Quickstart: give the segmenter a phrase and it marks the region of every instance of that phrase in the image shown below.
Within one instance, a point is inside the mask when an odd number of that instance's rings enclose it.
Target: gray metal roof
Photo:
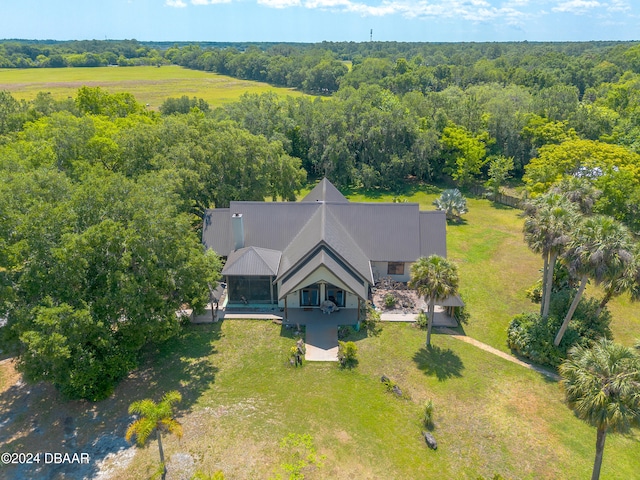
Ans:
[[[348,203],[348,201],[339,191],[334,185],[325,178],[323,178],[300,202],[318,202],[322,201],[325,202]]]
[[[233,248],[231,226],[231,214],[228,208],[207,209],[203,221],[203,244],[208,248],[212,249],[221,256],[227,256]]]
[[[329,208],[341,224],[348,228],[354,239],[369,259],[373,261],[386,261],[411,262],[420,257],[419,205],[415,203],[349,203],[347,204],[330,204]]]
[[[231,219],[233,213],[243,214],[245,245],[282,252],[279,274],[292,268],[301,261],[320,243],[326,244],[351,268],[365,279],[371,278],[370,261],[384,261],[413,262],[421,256],[436,254],[446,257],[446,217],[443,211],[420,211],[418,203],[366,203],[348,202],[326,179],[321,182],[300,202],[231,202],[229,209],[208,209],[204,218],[203,243],[222,256],[230,256],[234,249]]]
[[[281,251],[267,249],[256,247],[247,247],[236,250],[229,254],[226,264],[222,271],[222,275],[248,275],[271,276],[276,276],[278,271],[281,255]]]
[[[328,205],[320,202],[319,207],[309,220],[283,252],[279,275],[279,278],[283,277],[318,245],[323,242],[343,259],[354,270],[364,279],[373,284],[373,277],[369,259],[360,248],[356,242],[349,234],[332,213]]]
[[[440,306],[453,307],[464,307],[465,305],[464,301],[463,301],[459,295],[455,295],[453,296],[449,296],[444,299],[440,300],[436,300],[435,304]]]
[[[240,212],[243,216],[245,239],[245,246],[256,246],[269,249],[283,251],[286,247],[318,208],[318,204],[314,203],[290,202],[239,202],[231,201],[229,209],[211,209],[207,210],[204,218],[203,243],[221,256],[228,256],[234,249],[234,245],[231,224],[231,214]]]
[[[446,227],[447,229],[446,212],[434,210],[432,211],[420,211],[419,218],[420,240],[420,256],[427,256],[435,254],[443,257],[447,257],[446,238]]]

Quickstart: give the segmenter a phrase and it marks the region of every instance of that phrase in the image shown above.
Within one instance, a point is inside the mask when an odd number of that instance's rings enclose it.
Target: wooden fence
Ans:
[[[514,208],[522,209],[524,201],[520,198],[500,193],[494,198],[494,195],[481,186],[474,186],[470,189],[472,194],[485,197],[495,202],[500,204],[507,205]]]

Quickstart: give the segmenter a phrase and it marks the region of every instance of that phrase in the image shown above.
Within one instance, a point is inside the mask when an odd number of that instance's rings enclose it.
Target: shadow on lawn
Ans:
[[[444,381],[453,377],[462,377],[462,371],[464,368],[464,364],[458,355],[450,349],[445,349],[433,345],[429,348],[423,347],[413,355],[413,360],[419,369],[423,371],[426,375],[431,376],[435,375],[440,381]]]
[[[126,429],[133,419],[128,413],[129,404],[147,397],[159,402],[163,394],[171,390],[178,390],[182,395],[182,400],[177,406],[178,419],[191,408],[204,391],[214,382],[218,369],[212,365],[210,356],[216,353],[214,342],[220,338],[221,323],[201,325],[187,325],[179,336],[147,352],[141,366],[120,383],[110,397],[97,403],[85,401],[65,401],[52,385],[44,383],[30,385],[19,382],[0,394],[0,450],[4,452],[55,452],[71,454],[89,453],[89,463],[47,463],[16,465],[0,465],[0,478],[36,478],[44,480],[94,478],[100,470],[99,463],[107,457],[122,453],[132,446],[124,440]],[[119,463],[126,463],[125,456]]]

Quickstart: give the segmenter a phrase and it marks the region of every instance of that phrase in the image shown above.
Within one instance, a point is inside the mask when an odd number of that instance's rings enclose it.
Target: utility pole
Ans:
[[[370,42],[372,42],[373,30],[372,28],[370,31]]]

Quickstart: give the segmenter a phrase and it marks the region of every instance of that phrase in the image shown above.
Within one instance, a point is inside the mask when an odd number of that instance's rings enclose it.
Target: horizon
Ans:
[[[144,44],[207,44],[267,44],[278,45],[283,44],[316,45],[324,43],[353,43],[358,44],[379,43],[440,44],[535,44],[561,44],[584,43],[609,43],[613,44],[638,43],[640,39],[620,40],[530,40],[470,41],[466,40],[456,41],[424,41],[420,40],[412,41],[388,40],[359,41],[347,40],[294,41],[280,41],[240,40],[227,41],[223,40],[151,40],[132,38],[71,38],[63,39],[41,38],[0,38],[0,43],[18,42],[27,44],[31,43],[38,44],[82,42],[124,42],[129,41]]]
[[[6,39],[44,41],[135,39],[141,42],[292,43],[351,42],[412,42],[437,43],[534,42],[637,41],[640,28],[640,5],[630,0],[104,0],[97,5],[77,0],[53,0],[43,5],[36,0],[25,0],[5,6],[0,21],[0,31]]]

